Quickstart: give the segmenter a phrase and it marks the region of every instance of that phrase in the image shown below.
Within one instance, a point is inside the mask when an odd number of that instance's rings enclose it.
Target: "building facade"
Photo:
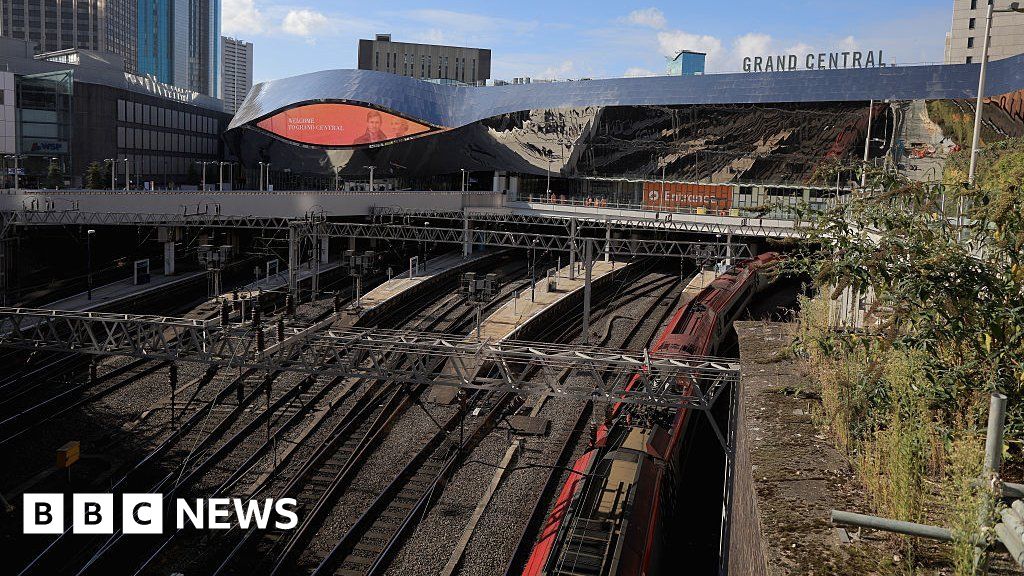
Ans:
[[[409,189],[456,189],[463,169],[473,172],[477,181],[490,181],[480,173],[517,175],[543,193],[548,175],[575,181],[669,179],[693,182],[811,183],[824,165],[837,160],[854,166],[863,157],[868,124],[872,130],[870,156],[883,156],[901,149],[891,128],[901,116],[894,107],[911,100],[968,100],[976,95],[978,65],[959,64],[750,74],[724,74],[607,79],[466,88],[436,84],[376,71],[328,70],[257,84],[233,118],[224,138],[248,171],[270,162],[279,188],[321,189],[334,186],[334,177],[366,180],[368,166],[374,166],[378,183],[387,178]],[[992,95],[1019,94],[1024,87],[1023,55],[991,63],[987,88]],[[1022,113],[1011,104],[990,111],[993,118],[1008,116],[1006,133],[1020,129]],[[524,183],[518,191],[533,191]]]
[[[252,43],[228,37],[221,37],[221,78],[220,97],[224,104],[224,111],[234,115],[252,86],[253,54],[253,47]]]
[[[472,84],[482,83],[490,78],[491,66],[491,51],[487,49],[459,47],[400,42],[391,41],[391,34],[377,34],[374,40],[360,39],[358,51],[358,69],[385,72],[418,79],[445,82]]]
[[[0,43],[0,59],[9,65],[14,82],[16,153],[22,155],[23,185],[49,186],[56,185],[82,186],[90,164],[99,163],[109,170],[109,158],[117,163],[116,186],[123,189],[128,178],[132,188],[154,187],[158,188],[197,184],[203,163],[225,160],[220,134],[226,127],[231,115],[223,113],[220,101],[198,93],[157,82],[151,77],[124,73],[119,61],[111,62],[108,54],[80,51],[72,62],[19,57],[3,48],[10,43]],[[64,183],[57,183],[46,177],[58,168]]]
[[[112,53],[123,57],[128,72],[135,72],[137,57],[137,0],[0,0],[0,36],[34,42],[38,52],[51,52],[72,49],[81,49]]]
[[[138,73],[153,76],[157,81],[216,97],[220,89],[219,79],[220,69],[220,0],[138,0]]]
[[[1010,0],[954,0],[951,29],[946,38],[945,62],[949,64],[970,63],[980,62],[982,52],[988,5],[993,2],[996,10],[1009,8]],[[989,60],[996,60],[1024,53],[1024,13],[1005,12],[994,14],[990,39]]]
[[[0,155],[10,155],[15,153],[16,149],[16,118],[14,73],[0,70]],[[4,168],[8,168],[5,161]],[[1,173],[7,170],[0,170]]]
[[[705,70],[705,66],[706,54],[686,50],[682,50],[673,57],[668,59],[666,70],[667,75],[671,76],[694,75],[704,74]]]

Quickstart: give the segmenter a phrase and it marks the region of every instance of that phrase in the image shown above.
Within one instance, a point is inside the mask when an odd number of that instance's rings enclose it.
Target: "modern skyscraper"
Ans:
[[[220,0],[138,0],[138,17],[139,73],[153,75],[160,81],[215,97],[219,89]]]
[[[137,29],[136,0],[0,0],[0,36],[32,41],[37,43],[39,52],[49,52],[71,49],[82,49],[111,52],[123,56],[128,72],[134,72],[137,59]]]
[[[229,113],[234,114],[246,96],[252,85],[253,49],[252,43],[228,37],[221,37],[221,86],[220,97],[224,104],[224,111]]]
[[[440,81],[453,81],[470,84],[474,84],[490,79],[491,51],[486,49],[397,42],[392,42],[390,34],[377,34],[374,40],[360,39],[358,50],[358,68],[362,70],[374,70],[427,80]]]
[[[982,52],[988,5],[994,2],[994,9],[1001,10],[1008,8],[1011,0],[954,0],[951,29],[946,38],[945,63],[955,64],[980,62]],[[1024,13],[1001,12],[994,14],[990,39],[989,57],[990,61],[1024,53]]]

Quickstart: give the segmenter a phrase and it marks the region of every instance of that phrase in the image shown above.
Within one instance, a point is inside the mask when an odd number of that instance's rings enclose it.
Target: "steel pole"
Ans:
[[[569,265],[570,269],[569,274],[569,280],[575,280],[576,251],[576,245],[577,223],[575,218],[570,218],[570,246]]]
[[[871,138],[871,134],[873,115],[873,110],[874,100],[872,99],[869,104],[869,109],[867,129],[865,142],[864,155],[862,169],[861,186],[862,188],[866,186],[867,169],[869,158],[869,153]]]
[[[863,527],[950,542],[954,539],[952,532],[945,528],[904,521],[895,520],[868,515],[836,510],[831,511],[831,522],[835,524]]]
[[[983,104],[987,67],[991,30],[995,4],[990,2],[987,8],[986,25],[983,41],[982,58],[980,66],[979,81],[976,103],[975,117],[971,149],[968,178],[968,183],[973,185],[975,180],[977,156],[980,140],[983,111]]]
[[[297,289],[299,258],[299,238],[297,229],[294,225],[289,227],[289,248],[288,253],[289,257],[288,284],[288,289],[289,293],[297,303]]]
[[[589,335],[591,304],[592,278],[593,257],[592,259],[592,243],[588,238],[585,242],[584,253],[584,295],[582,331],[583,343],[589,345]]]
[[[985,450],[984,471],[985,475],[998,474],[1001,464],[1006,406],[1008,397],[999,393],[992,393],[990,397],[990,405]]]
[[[14,154],[14,189],[17,193],[19,189],[19,163],[18,165],[19,158],[18,154]]]
[[[92,258],[91,239],[94,233],[92,230],[88,230],[87,233],[87,300],[91,300],[92,298],[93,279],[92,270]]]

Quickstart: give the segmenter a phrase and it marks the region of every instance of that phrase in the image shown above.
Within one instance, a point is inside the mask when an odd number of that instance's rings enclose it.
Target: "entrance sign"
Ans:
[[[767,72],[792,71],[800,69],[813,70],[831,70],[836,69],[885,67],[882,50],[865,52],[855,51],[832,52],[826,53],[813,53],[800,56],[791,54],[781,55],[750,56],[743,58],[743,72]]]

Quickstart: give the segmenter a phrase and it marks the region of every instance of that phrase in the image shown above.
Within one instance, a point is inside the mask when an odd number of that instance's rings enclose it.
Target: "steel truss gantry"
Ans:
[[[375,238],[396,241],[406,241],[466,244],[510,248],[532,248],[559,251],[580,251],[583,244],[588,241],[594,243],[595,253],[629,257],[638,256],[669,256],[689,258],[700,260],[723,260],[730,257],[745,257],[751,254],[748,244],[728,242],[659,239],[602,238],[590,238],[580,235],[578,230],[569,234],[535,233],[507,230],[435,226],[417,226],[400,223],[375,223],[371,224],[326,222],[318,225],[318,234],[333,237]]]
[[[206,211],[190,213],[98,212],[90,212],[75,210],[18,210],[3,212],[6,225],[36,226],[41,225],[82,225],[196,227],[248,228],[267,229],[287,229],[294,219],[283,217],[257,216],[235,216]]]
[[[659,406],[678,406],[708,411],[724,389],[739,378],[739,364],[732,360],[707,357],[669,358],[607,348],[518,341],[489,342],[459,335],[360,328],[338,330],[324,329],[325,323],[305,328],[285,327],[279,341],[277,329],[220,325],[216,322],[157,316],[62,311],[0,307],[0,347],[131,357],[317,374],[330,373],[348,377],[386,380],[396,384],[434,384],[476,389]],[[579,388],[560,385],[567,369],[589,384]],[[386,355],[401,353],[409,360],[397,367],[386,361]],[[687,388],[676,383],[695,383]]]
[[[653,218],[607,214],[567,213],[562,214],[518,209],[497,210],[484,208],[468,208],[461,211],[447,210],[405,209],[394,207],[374,207],[371,212],[377,222],[393,221],[397,218],[406,217],[420,219],[449,220],[492,223],[513,226],[529,225],[534,226],[556,226],[568,229],[574,219],[580,231],[589,230],[601,232],[607,229],[622,233],[632,233],[640,231],[658,231],[682,233],[733,235],[766,238],[785,238],[798,237],[802,234],[801,226],[809,223],[763,218],[733,217],[706,217],[684,216]]]
[[[413,226],[401,220],[391,222],[359,223],[330,222],[323,218],[295,219],[272,217],[234,216],[207,213],[181,214],[110,213],[46,210],[24,210],[4,212],[3,223],[5,228],[14,225],[142,225],[176,227],[213,227],[288,230],[294,241],[309,237],[337,237],[478,245],[511,248],[538,248],[544,250],[580,252],[586,236],[575,224],[570,224],[568,232],[563,234],[529,233],[495,227],[441,226]],[[612,237],[608,228],[604,238],[592,238],[596,253],[614,256],[671,256],[707,260],[722,260],[732,257],[744,257],[751,253],[746,243],[661,239],[633,239]],[[496,219],[482,223],[504,224]]]

